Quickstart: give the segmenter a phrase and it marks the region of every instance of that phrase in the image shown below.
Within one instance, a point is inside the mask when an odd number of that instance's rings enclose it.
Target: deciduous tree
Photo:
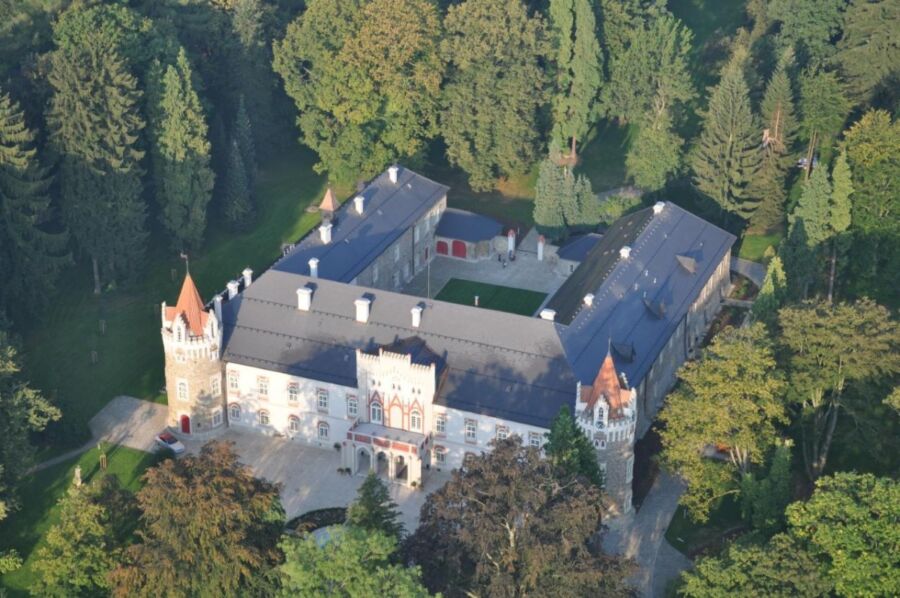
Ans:
[[[441,54],[447,65],[447,78],[443,92],[440,122],[449,160],[467,172],[472,189],[487,190],[493,186],[497,177],[526,171],[534,161],[541,130],[534,124],[539,120],[538,111],[546,101],[547,79],[542,63],[546,59],[548,48],[543,23],[539,17],[530,17],[521,0],[470,0],[450,7],[444,20],[445,36],[441,43]]]
[[[627,152],[625,162],[627,171],[638,187],[649,190],[660,190],[671,177],[677,173],[681,166],[683,140],[675,131],[667,114],[663,114],[656,119],[644,121],[639,127],[636,135]]]
[[[171,595],[238,595],[247,592],[269,574],[280,560],[277,544],[284,523],[276,485],[254,478],[249,468],[240,464],[229,443],[211,442],[202,448],[200,454],[164,462],[144,475],[145,486],[136,494],[141,511],[138,543],[128,548],[119,567],[110,575],[114,596],[156,596],[162,587]]]
[[[399,515],[396,504],[390,497],[387,486],[378,477],[374,472],[370,472],[358,490],[357,499],[347,508],[347,524],[363,529],[369,532],[380,532],[390,537],[397,539],[403,534],[403,525],[398,521]]]
[[[686,363],[678,372],[680,384],[668,399],[659,417],[666,427],[661,431],[663,464],[686,480],[688,488],[680,501],[694,520],[705,521],[712,506],[725,496],[739,494],[741,478],[763,462],[779,440],[778,426],[787,422],[786,403],[783,397],[784,383],[776,367],[772,346],[764,326],[758,323],[748,328],[728,329],[717,336],[698,361]]]
[[[433,590],[441,589],[452,595],[467,593],[496,596],[549,595],[596,596],[621,593],[628,572],[622,560],[595,553],[587,546],[600,521],[601,507],[599,490],[563,475],[533,447],[523,447],[519,438],[514,436],[496,443],[490,452],[470,459],[445,486],[429,496],[422,509],[419,527],[407,545],[407,556],[422,566],[427,585]]]
[[[781,25],[777,40],[782,47],[793,48],[798,52],[802,65],[821,66],[835,51],[833,41],[840,33],[843,23],[843,12],[848,0],[771,0],[768,9],[768,16]]]

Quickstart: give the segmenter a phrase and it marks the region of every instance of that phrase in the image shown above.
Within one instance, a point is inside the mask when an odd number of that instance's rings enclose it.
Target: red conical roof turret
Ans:
[[[191,335],[196,336],[202,336],[204,328],[209,314],[203,308],[203,303],[199,292],[190,274],[186,274],[175,308],[167,308],[167,319],[173,320],[177,317],[184,317]]]

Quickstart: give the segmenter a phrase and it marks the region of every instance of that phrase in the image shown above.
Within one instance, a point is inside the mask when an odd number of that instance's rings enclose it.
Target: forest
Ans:
[[[451,204],[539,230],[554,241],[605,227],[621,215],[660,200],[675,202],[737,235],[736,255],[764,264],[767,272],[745,326],[722,330],[696,360],[685,364],[661,414],[659,466],[686,481],[679,514],[686,528],[729,527],[732,532],[693,555],[695,566],[669,588],[680,595],[900,595],[900,345],[900,121],[900,0],[0,0],[0,520],[0,570],[5,588],[37,595],[147,595],[164,578],[174,596],[216,591],[226,595],[317,594],[345,584],[344,596],[370,593],[517,596],[564,588],[568,595],[621,595],[631,563],[589,548],[603,482],[577,455],[588,450],[568,428],[546,462],[510,444],[497,450],[428,499],[420,528],[405,535],[392,520],[349,527],[329,563],[300,538],[282,535],[275,491],[243,470],[229,481],[241,516],[217,538],[173,531],[209,515],[188,508],[214,476],[239,468],[227,447],[213,445],[195,460],[155,463],[129,455],[147,476],[125,481],[102,475],[75,491],[55,484],[40,512],[29,516],[29,498],[44,494],[31,467],[89,441],[88,420],[117,394],[164,402],[158,303],[173,300],[186,260],[206,296],[247,265],[262,269],[319,221],[306,210],[329,184],[345,195],[395,162],[453,186]],[[506,485],[537,506],[535,524],[524,527],[530,546],[503,544],[503,514],[521,508],[496,488]],[[189,571],[174,556],[211,542],[217,547]],[[166,483],[187,488],[170,513],[155,510]],[[481,511],[461,512],[453,504],[474,492],[492,496]],[[368,580],[344,579],[359,563],[380,574]],[[390,509],[386,498],[360,495],[372,510]],[[499,465],[521,468],[520,477],[490,475]],[[718,460],[702,456],[696,446],[722,447]],[[564,544],[570,558],[541,561]]]

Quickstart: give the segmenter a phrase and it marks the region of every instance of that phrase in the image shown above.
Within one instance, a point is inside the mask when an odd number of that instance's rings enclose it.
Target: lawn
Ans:
[[[130,286],[107,290],[98,297],[92,294],[90,270],[84,266],[75,267],[63,277],[59,287],[66,290],[54,298],[52,307],[24,331],[25,354],[32,383],[50,397],[63,411],[63,423],[51,427],[46,439],[52,447],[43,457],[81,443],[88,437],[87,421],[114,396],[124,394],[165,403],[161,390],[164,385],[162,345],[159,334],[159,302],[175,303],[185,266],[160,233],[154,233],[145,270],[140,272],[138,281]],[[204,249],[191,256],[190,267],[202,295],[207,298],[248,265],[259,274],[280,254],[282,243],[295,241],[319,221],[318,214],[306,212],[307,205],[321,198],[325,182],[310,169],[315,157],[310,151],[297,148],[282,152],[261,171],[257,194],[258,216],[252,231],[240,234],[229,232],[212,216]],[[92,351],[96,351],[97,363],[92,365]],[[101,333],[101,320],[105,322],[105,333]]]
[[[36,548],[41,545],[45,532],[60,519],[57,502],[71,485],[76,464],[82,467],[82,478],[86,483],[99,473],[99,453],[95,448],[77,458],[51,467],[26,478],[20,488],[19,493],[23,509],[12,514],[0,527],[0,551],[15,548],[25,560],[24,567],[0,577],[0,594],[4,588],[10,596],[27,595],[27,590],[34,581],[33,565]],[[123,486],[133,491],[140,487],[140,478],[144,471],[159,461],[158,455],[119,446],[113,445],[104,447],[108,457],[108,473],[118,477]]]
[[[679,506],[676,511],[665,534],[666,540],[675,548],[691,558],[702,552],[715,551],[726,537],[743,529],[743,522],[741,517],[739,504],[727,496],[719,506],[712,511],[707,522],[699,524],[691,520],[687,515],[683,507]]]
[[[597,193],[620,187],[627,183],[627,175],[625,167],[625,157],[631,142],[631,136],[635,128],[630,126],[620,127],[608,121],[604,120],[597,123],[591,130],[586,138],[586,142],[580,149],[579,164],[576,169],[576,173],[586,175],[590,181],[593,189]]]
[[[530,316],[538,309],[545,299],[546,294],[539,292],[477,282],[453,278],[448,281],[435,298],[444,301],[465,305],[473,305],[475,295],[479,298],[478,305],[483,308]]]
[[[752,261],[763,263],[767,261],[764,257],[766,250],[770,247],[776,249],[783,236],[780,232],[765,234],[745,234],[742,238],[738,255],[742,258]]]

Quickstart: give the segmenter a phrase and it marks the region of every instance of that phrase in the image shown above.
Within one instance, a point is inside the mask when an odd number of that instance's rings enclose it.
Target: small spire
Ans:
[[[204,310],[202,300],[198,290],[189,272],[188,272],[185,277],[174,311],[175,317],[179,317],[183,314],[186,320],[191,334],[195,336],[202,336],[205,322],[208,315]]]
[[[337,211],[340,205],[331,187],[329,186],[319,206],[320,211],[333,213]]]

